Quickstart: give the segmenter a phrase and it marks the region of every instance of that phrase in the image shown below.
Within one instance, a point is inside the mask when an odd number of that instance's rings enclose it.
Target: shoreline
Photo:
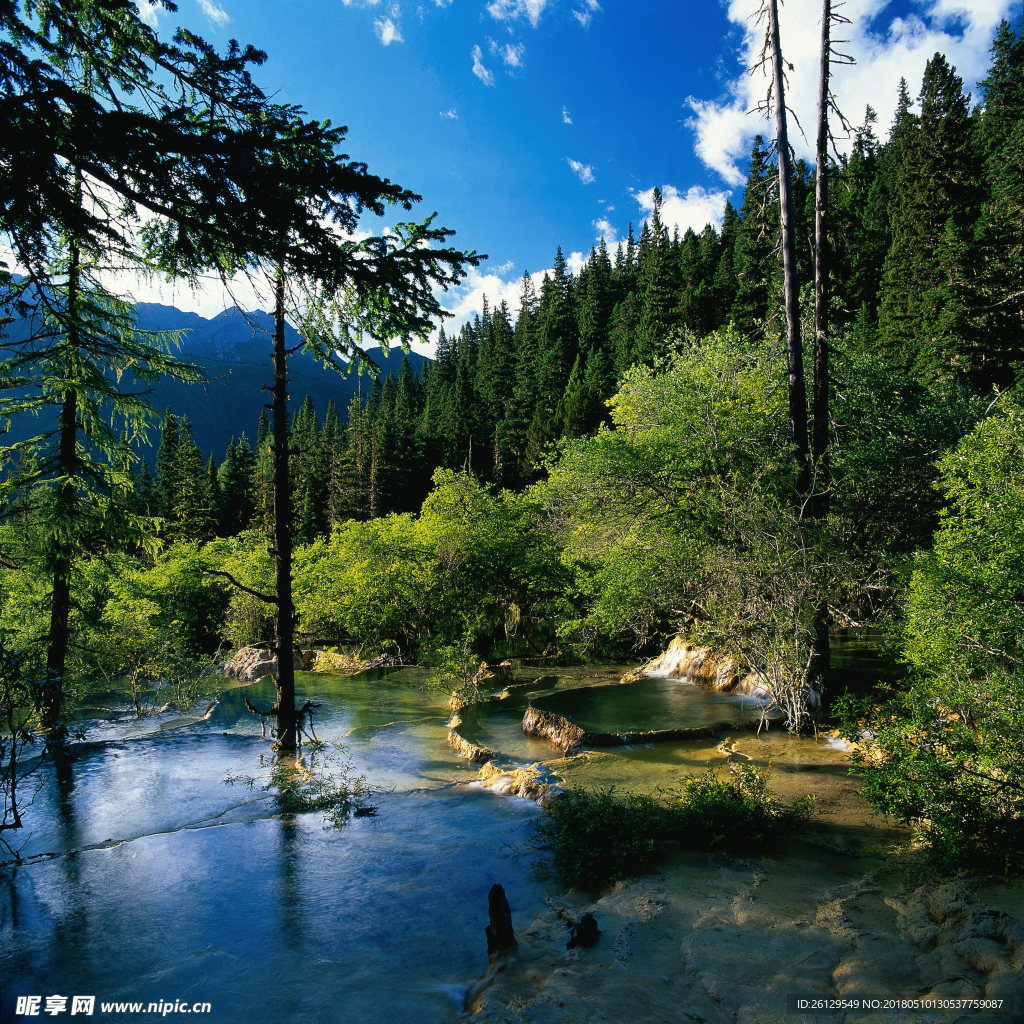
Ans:
[[[779,856],[747,858],[682,852],[652,875],[618,883],[597,899],[571,889],[518,933],[519,949],[493,966],[486,987],[471,996],[466,1010],[481,1024],[566,1024],[608,1020],[643,1024],[672,1021],[712,1024],[788,1024],[831,1020],[877,1022],[899,1019],[946,1024],[962,1019],[984,1024],[1009,1023],[1024,1006],[1024,878],[915,879],[913,858],[850,857],[813,847],[794,838]],[[818,1014],[788,1013],[785,1000],[792,995],[823,998],[956,999],[1004,999],[1001,1012],[921,1011],[900,1016],[884,1010]],[[602,932],[596,947],[566,951],[567,928],[560,916],[578,916],[593,912]]]

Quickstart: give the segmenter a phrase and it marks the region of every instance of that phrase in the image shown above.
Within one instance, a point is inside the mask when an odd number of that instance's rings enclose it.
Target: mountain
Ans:
[[[151,405],[161,414],[166,407],[192,421],[193,437],[205,457],[212,453],[218,463],[223,459],[228,443],[244,431],[253,444],[261,410],[269,404],[270,396],[260,388],[273,382],[272,349],[273,314],[260,311],[246,314],[233,306],[212,319],[157,303],[138,303],[136,322],[141,331],[182,331],[178,356],[203,368],[207,381],[193,385],[166,379],[151,394]],[[346,376],[323,366],[307,354],[297,353],[289,357],[289,393],[291,409],[297,410],[308,394],[321,420],[332,398],[344,423],[349,402],[360,387],[366,395],[372,378],[352,372]],[[8,444],[36,434],[48,427],[45,417],[13,422],[3,441]],[[366,350],[385,376],[390,372],[399,373],[403,353],[397,346],[387,354],[377,347]],[[139,452],[152,467],[160,431],[156,425],[149,431],[150,445]],[[28,337],[28,323],[12,323],[6,331],[9,337]],[[407,354],[415,373],[421,373],[425,358],[416,352]],[[287,344],[291,347],[299,342],[298,331],[286,324]],[[48,418],[55,425],[55,410]]]

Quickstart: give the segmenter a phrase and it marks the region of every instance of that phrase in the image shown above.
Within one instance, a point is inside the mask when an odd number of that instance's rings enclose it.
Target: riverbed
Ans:
[[[503,770],[540,762],[557,783],[641,791],[676,787],[686,775],[732,758],[771,765],[776,789],[789,797],[815,792],[827,817],[774,858],[675,854],[656,875],[618,886],[601,898],[560,888],[527,840],[539,805],[480,783],[479,765],[464,762],[448,745],[448,705],[415,668],[343,676],[299,674],[300,699],[318,702],[316,734],[344,745],[352,773],[364,775],[377,813],[328,829],[319,814],[281,815],[270,793],[225,778],[260,775],[269,744],[243,703],[272,704],[270,681],[224,691],[205,720],[167,713],[140,721],[101,711],[103,700],[81,717],[85,736],[71,762],[46,776],[29,814],[24,865],[0,868],[0,1019],[15,1020],[16,996],[95,995],[97,1018],[132,1020],[132,1009],[102,1011],[103,1004],[210,1005],[210,1019],[221,1021],[449,1022],[472,1010],[480,1021],[803,1020],[783,1011],[786,992],[911,991],[1015,992],[1024,945],[1020,886],[985,882],[959,896],[886,861],[888,849],[907,835],[871,815],[858,797],[842,741],[793,739],[774,725],[758,734],[749,702],[676,680],[648,678],[620,686],[621,666],[585,669],[521,670],[503,699],[462,710],[466,738],[500,752]],[[524,736],[520,726],[527,702],[569,717],[590,731],[736,723],[712,739],[587,751],[570,759],[546,741]],[[487,979],[487,890],[497,881],[507,892],[521,948]],[[566,952],[564,916],[594,909],[604,934],[596,948]],[[1015,1020],[1000,1013],[968,1019]],[[956,1020],[955,1014],[904,1019]]]

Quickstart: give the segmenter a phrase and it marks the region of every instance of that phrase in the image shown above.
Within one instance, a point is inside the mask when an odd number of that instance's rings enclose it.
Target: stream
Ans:
[[[0,866],[0,1021],[25,1021],[14,1012],[18,995],[95,995],[95,1017],[133,1020],[132,1003],[210,1003],[209,1018],[220,1021],[448,1022],[461,1017],[468,991],[488,970],[484,934],[489,886],[500,881],[508,896],[517,933],[541,934],[554,918],[547,900],[554,896],[590,906],[586,894],[565,894],[527,843],[530,822],[541,812],[535,802],[501,794],[477,781],[480,766],[463,761],[448,744],[446,697],[426,689],[423,670],[401,668],[350,676],[298,673],[299,701],[317,701],[316,734],[344,744],[353,767],[374,790],[375,816],[353,818],[340,829],[325,828],[320,814],[282,815],[262,787],[224,784],[227,776],[257,775],[269,745],[243,699],[268,708],[274,699],[270,681],[225,690],[207,720],[166,713],[136,722],[85,708],[79,724],[87,734],[71,761],[46,775],[26,818],[25,864]],[[824,872],[846,855],[838,870],[853,878],[877,863],[894,835],[859,802],[841,741],[794,739],[775,726],[760,734],[746,725],[754,713],[743,699],[674,680],[649,678],[618,686],[624,668],[521,670],[505,699],[463,709],[462,734],[518,765],[545,761],[565,785],[651,791],[731,757],[771,764],[778,789],[788,796],[814,792],[831,816],[828,840],[802,849]],[[637,730],[736,721],[736,731],[710,739],[589,751],[568,760],[549,742],[524,736],[520,727],[526,703],[569,717],[587,730]],[[491,1013],[503,988],[497,983],[479,1006],[483,1019],[505,1019]]]

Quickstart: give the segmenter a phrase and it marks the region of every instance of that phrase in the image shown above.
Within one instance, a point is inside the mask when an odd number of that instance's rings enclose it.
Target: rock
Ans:
[[[488,942],[487,950],[489,955],[517,948],[518,944],[513,931],[510,908],[502,886],[497,883],[491,887],[488,896],[489,924],[485,929]]]
[[[363,665],[363,669],[373,669],[387,667],[394,667],[401,666],[403,663],[399,655],[392,653],[383,653],[368,661]]]
[[[570,927],[570,939],[566,944],[566,949],[570,950],[578,946],[586,948],[592,947],[598,942],[600,933],[596,919],[592,913],[586,913],[581,919]]]
[[[243,682],[254,682],[267,675],[278,676],[278,664],[276,656],[269,650],[259,647],[246,647],[235,651],[224,665],[224,674]],[[312,666],[316,651],[293,651],[293,668],[298,671],[308,671]]]
[[[732,657],[717,658],[710,648],[689,644],[680,637],[675,637],[663,654],[643,666],[644,674],[667,676],[706,684],[721,690],[733,690],[739,687],[742,678],[740,668]]]
[[[473,681],[479,688],[486,682],[493,686],[506,685],[513,679],[513,672],[511,662],[507,660],[500,662],[493,662],[481,661],[477,671],[474,676]]]
[[[276,677],[278,673],[277,657],[267,650],[259,647],[244,647],[234,652],[226,664],[224,670],[226,675],[243,682],[254,682],[268,674]]]
[[[448,741],[454,750],[461,756],[472,762],[479,763],[487,762],[499,756],[497,752],[474,744],[463,737],[456,729],[449,729]]]
[[[480,769],[479,780],[482,785],[498,793],[511,795],[535,801],[544,807],[562,792],[561,780],[543,764],[538,763],[525,767],[504,767],[496,760],[490,760]]]
[[[647,677],[647,663],[629,669],[619,680],[620,684],[635,682]]]
[[[723,731],[737,728],[736,722],[719,722],[700,727],[629,733],[612,733],[590,734],[563,716],[541,710],[529,705],[524,715],[522,730],[525,734],[545,738],[559,746],[567,754],[585,747],[623,746],[644,743],[710,738]]]

